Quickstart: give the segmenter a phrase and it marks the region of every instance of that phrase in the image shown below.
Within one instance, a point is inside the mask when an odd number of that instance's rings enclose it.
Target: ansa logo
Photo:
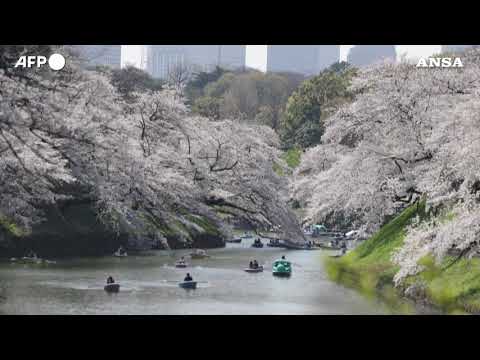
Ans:
[[[417,67],[437,67],[448,68],[453,67],[462,68],[463,64],[460,58],[447,58],[449,57],[443,58],[431,58],[433,57],[425,59],[426,58],[420,58],[416,66]]]

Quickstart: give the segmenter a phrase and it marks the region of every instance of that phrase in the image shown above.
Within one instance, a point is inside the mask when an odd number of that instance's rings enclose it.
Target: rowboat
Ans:
[[[316,247],[317,248],[318,248],[326,250],[340,250],[342,249],[341,246],[334,246],[322,244],[318,244],[317,242]]]
[[[35,263],[42,262],[42,259],[37,257],[37,256],[30,257],[28,256],[24,256],[26,257],[22,257],[21,260],[25,262],[31,262]]]
[[[260,239],[256,239],[258,240],[255,240],[251,246],[255,248],[263,248],[264,244],[262,243]]]
[[[54,261],[47,260],[36,257],[23,257],[21,258],[11,258],[10,261],[12,262],[26,264],[42,264],[40,265],[49,264],[56,264],[56,262]]]
[[[104,290],[107,292],[111,293],[115,293],[119,292],[120,288],[120,285],[116,283],[111,283],[113,284],[108,284],[104,286]]]
[[[285,245],[281,243],[279,239],[270,239],[270,240],[267,244],[268,247],[285,247]]]
[[[210,257],[204,250],[199,250],[192,252],[190,255],[192,259],[200,259]]]
[[[245,272],[250,273],[256,273],[263,272],[264,269],[263,266],[259,266],[258,268],[248,268],[244,269]]]
[[[245,233],[239,238],[244,239],[253,239],[254,237],[254,235]]]
[[[186,289],[196,289],[197,285],[197,282],[195,281],[186,281],[179,283],[179,287]]]
[[[125,252],[121,253],[120,251],[116,251],[113,255],[115,257],[126,257],[128,256],[127,252]]]
[[[308,250],[312,248],[307,245],[308,244],[297,244],[290,242],[285,242],[283,247],[292,250]]]

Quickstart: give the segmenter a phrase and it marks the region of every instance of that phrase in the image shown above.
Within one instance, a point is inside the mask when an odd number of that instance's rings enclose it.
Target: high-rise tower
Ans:
[[[267,65],[266,70],[269,72],[292,72],[307,75],[314,75],[336,62],[338,62],[340,57],[340,45],[268,45],[267,54]]]
[[[121,68],[121,55],[122,45],[73,45],[72,48],[85,62],[86,66],[95,66],[99,65],[108,66],[114,68]]]

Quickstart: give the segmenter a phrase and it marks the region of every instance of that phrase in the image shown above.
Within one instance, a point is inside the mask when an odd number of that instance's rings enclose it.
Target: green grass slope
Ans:
[[[380,297],[397,306],[400,300],[400,292],[393,287],[393,278],[399,267],[391,262],[392,253],[399,247],[403,245],[406,227],[416,215],[425,216],[425,202],[419,202],[404,210],[401,214],[381,228],[378,232],[353,251],[340,258],[326,258],[326,270],[330,279],[356,289],[368,296]],[[450,314],[465,313],[480,313],[480,259],[458,259],[448,256],[440,264],[436,264],[432,256],[427,256],[419,262],[425,268],[420,274],[407,278],[404,287],[414,284],[422,284],[426,301],[445,312]]]
[[[405,234],[405,228],[417,214],[423,214],[425,207],[423,202],[412,205],[406,209],[397,217],[385,225],[375,234],[355,249],[344,256],[340,258],[326,258],[325,264],[329,278],[346,286],[354,288],[366,295],[370,297],[380,297],[388,303],[396,307],[406,307],[400,310],[406,312],[412,312],[408,305],[401,302],[397,292],[393,286],[393,277],[399,268],[391,262],[391,257],[393,252],[402,245]]]

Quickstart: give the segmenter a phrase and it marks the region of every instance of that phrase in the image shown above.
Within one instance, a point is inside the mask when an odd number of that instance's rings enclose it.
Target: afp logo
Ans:
[[[39,68],[46,64],[47,64],[47,58],[44,56],[36,56],[32,55],[28,56],[24,55],[19,58],[14,67],[16,68],[20,67],[25,68],[30,68],[35,67]],[[57,71],[62,69],[65,65],[65,58],[60,54],[55,53],[51,55],[48,59],[48,64],[51,69]]]

